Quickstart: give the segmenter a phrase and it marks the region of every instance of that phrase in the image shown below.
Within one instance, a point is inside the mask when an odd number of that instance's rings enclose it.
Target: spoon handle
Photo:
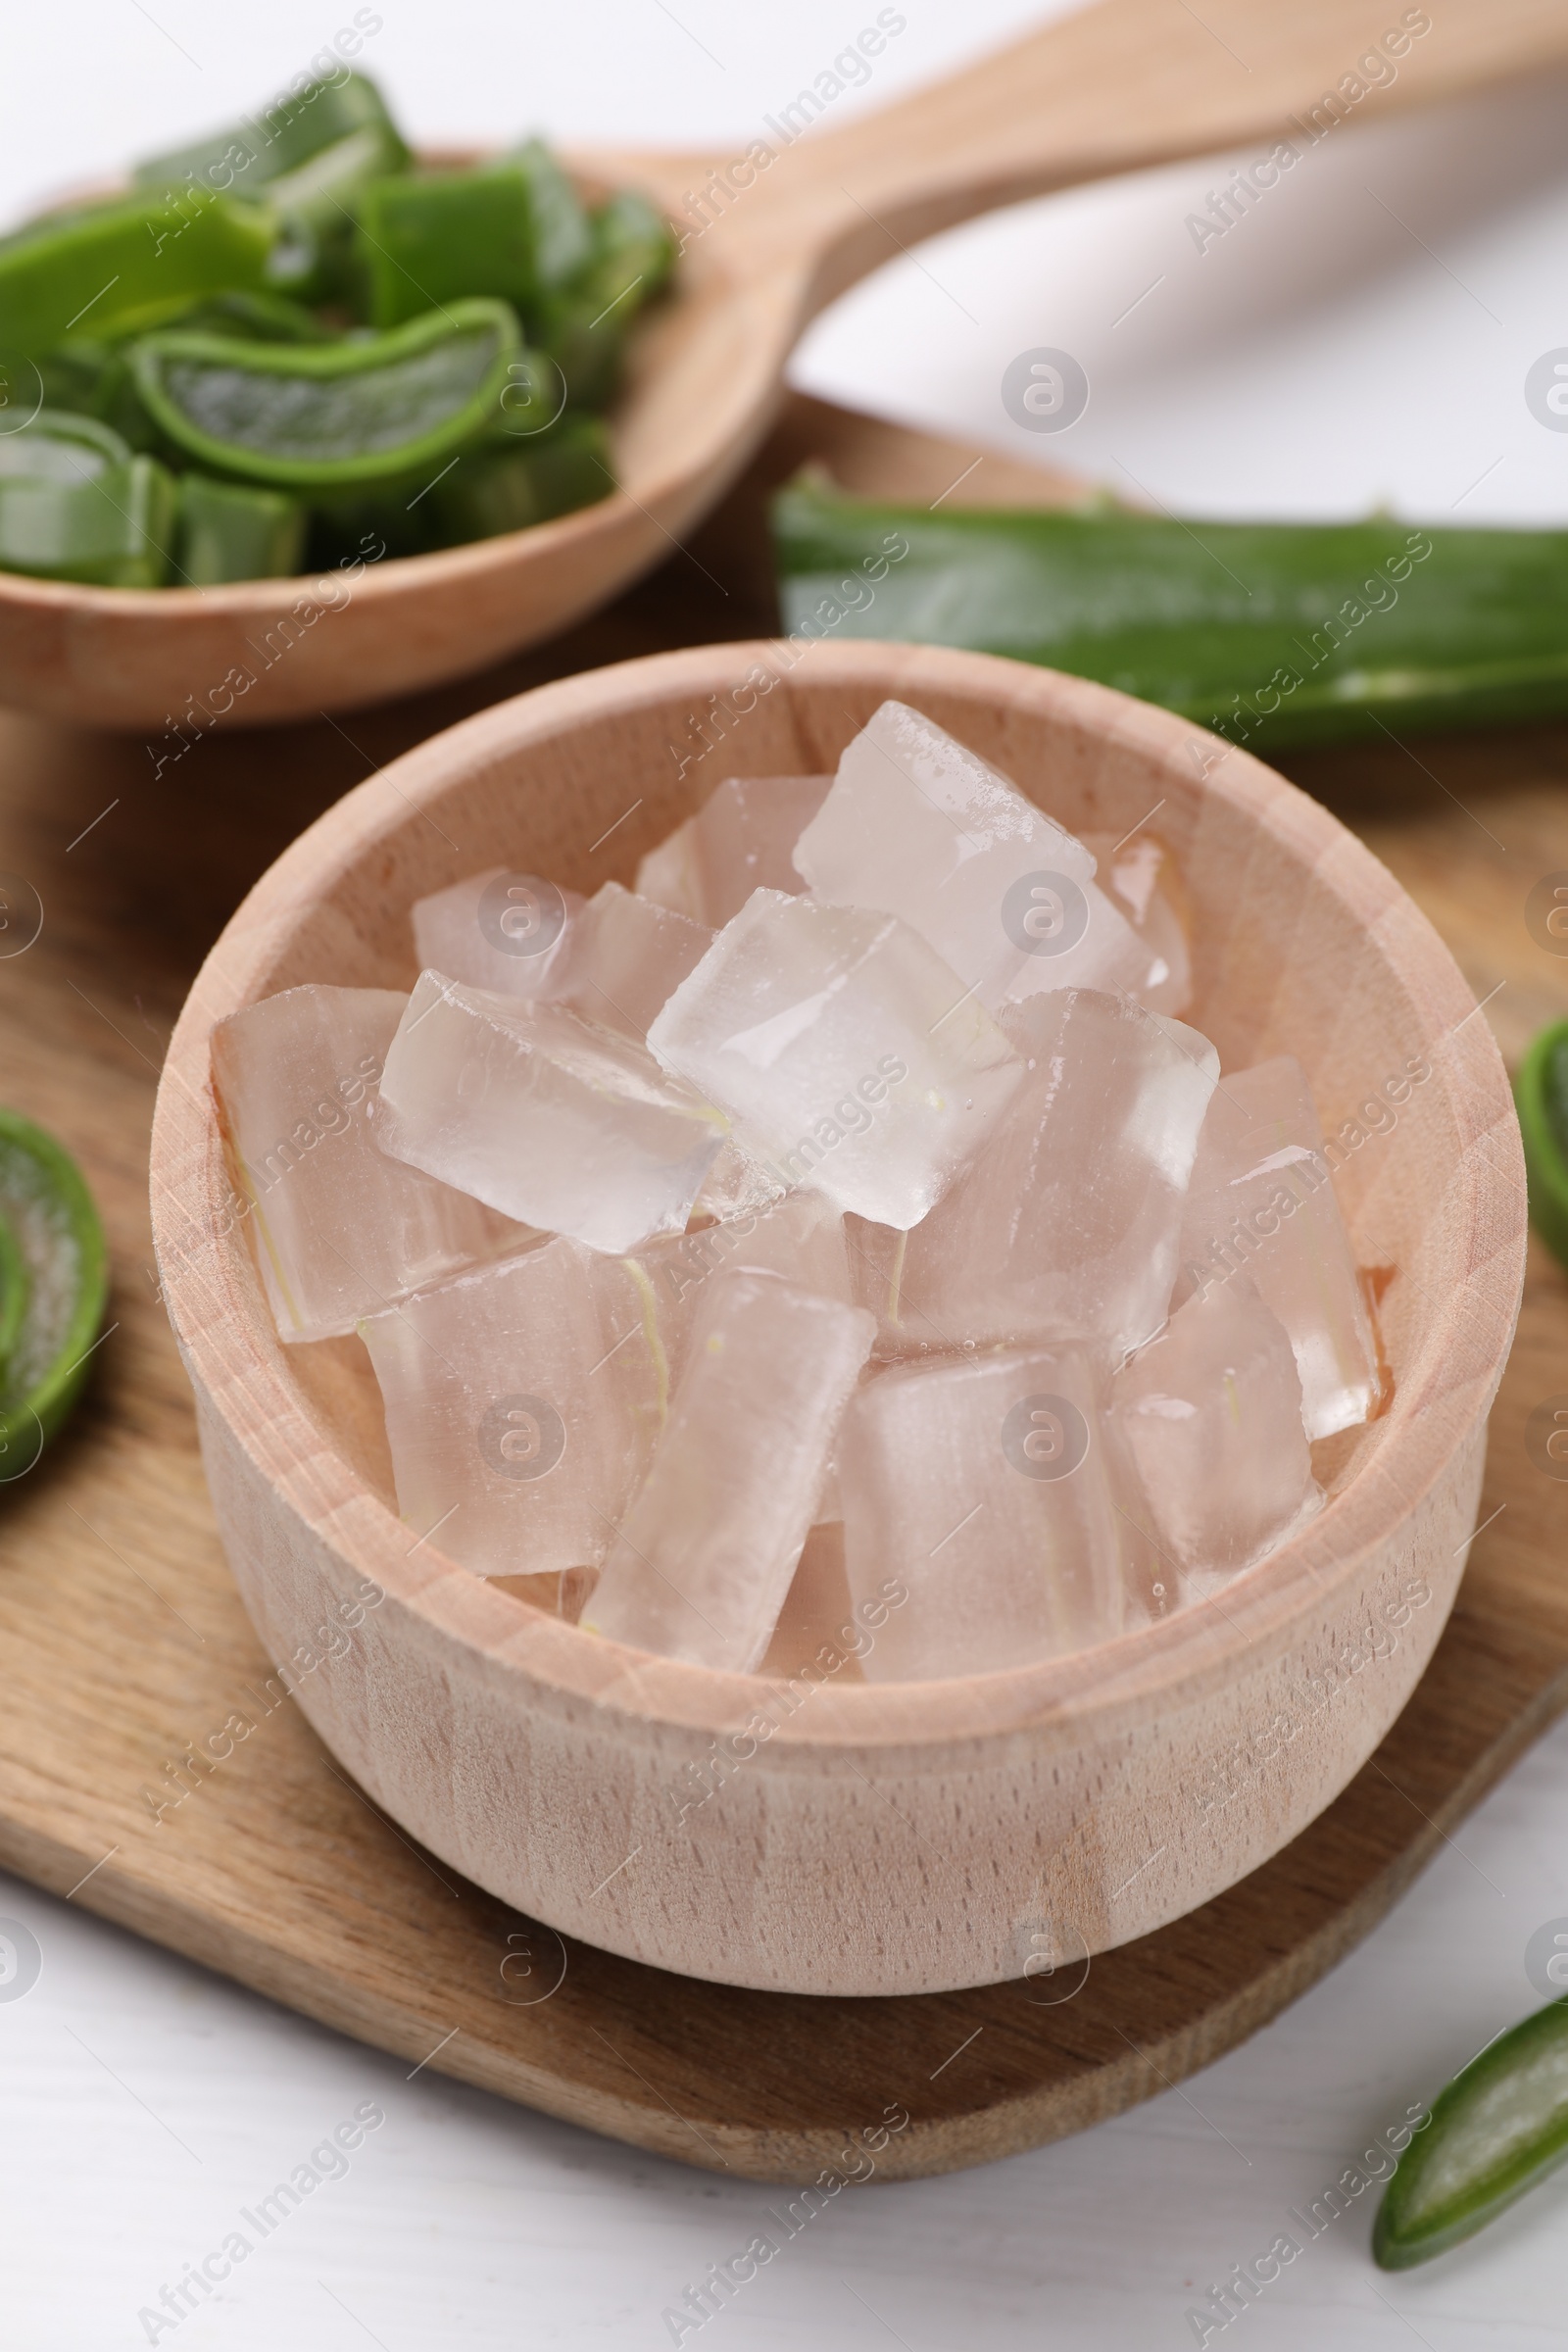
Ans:
[[[725,223],[765,262],[806,271],[805,318],[907,244],[984,212],[1066,186],[1240,146],[1266,152],[1287,140],[1298,157],[1349,122],[1374,121],[1391,107],[1453,99],[1525,73],[1568,61],[1568,13],[1559,0],[1445,0],[1433,11],[1389,0],[1381,19],[1358,0],[1201,0],[1201,14],[1178,0],[1103,0],[882,110],[830,128],[825,75],[775,110],[764,131],[774,153]]]

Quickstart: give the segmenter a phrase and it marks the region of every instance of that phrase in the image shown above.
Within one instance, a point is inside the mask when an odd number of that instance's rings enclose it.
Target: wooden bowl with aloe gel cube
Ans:
[[[974,653],[830,643],[728,645],[662,655],[548,685],[453,727],[357,789],[303,835],[251,892],[211,953],[179,1020],[160,1092],[151,1167],[163,1291],[195,1392],[208,1478],[229,1560],[259,1633],[334,1755],[410,1836],[499,1897],[562,1932],[666,1970],[758,1988],[851,1996],[939,1991],[1037,1973],[1136,1938],[1215,1896],[1284,1846],[1348,1785],[1406,1702],[1448,1614],[1474,1530],[1490,1409],[1518,1314],[1526,1231],[1520,1138],[1499,1054],[1452,957],[1393,877],[1321,806],[1202,729],[1093,684]],[[858,760],[858,815],[897,787],[888,704],[1003,771],[1132,907],[1161,854],[1175,870],[1192,986],[1155,1082],[1175,1110],[1206,1095],[1165,1335],[1148,1341],[1137,1248],[1090,1275],[1025,1220],[1033,1256],[999,1283],[993,1237],[1033,1179],[1001,1126],[938,1201],[857,1220],[867,1271],[859,1306],[808,1311],[824,1187],[846,1201],[877,1158],[860,1122],[789,1195],[782,1255],[704,1274],[707,1346],[729,1349],[737,1417],[686,1415],[726,1474],[748,1447],[780,1488],[878,1331],[813,1533],[765,1651],[672,1642],[636,1560],[650,1552],[680,1582],[680,1487],[649,1476],[618,1550],[589,1542],[588,1425],[551,1419],[506,1365],[519,1329],[564,1348],[573,1307],[562,1239],[492,1242],[503,1217],[597,1232],[595,1264],[625,1290],[627,1354],[641,1344],[622,1167],[588,1200],[515,1152],[462,1216],[412,1215],[413,1131],[432,1102],[466,1099],[474,1022],[502,1000],[418,979],[481,871],[549,877],[563,907],[624,921],[631,887],[722,924],[647,1030],[666,1068],[703,1069],[708,1006],[767,930],[794,952],[918,865],[916,827],[857,834],[837,797]],[[1039,992],[997,1017],[1031,1071],[1076,1070],[1054,1103],[1091,1153],[1152,1017],[1113,992]],[[739,917],[700,903],[703,827],[676,834],[728,777],[803,779],[811,899],[761,886]],[[1015,1570],[1099,1539],[1090,1485],[1062,1476],[1058,1440],[1081,1423],[1095,1478],[1129,1445],[1154,1517],[1120,1541],[1116,1614],[1076,1599],[1054,1628],[1019,1627]],[[1243,1433],[1283,1380],[1301,1400],[1291,1447],[1232,1447],[1219,1489],[1184,1486],[1171,1353],[1200,1316]],[[973,1005],[925,1017],[929,963],[894,922],[913,1013],[894,1052],[869,1021],[866,1103],[903,1102],[899,1070],[991,1034]],[[335,1258],[310,1299],[280,1282],[290,1228],[336,1201],[371,1298],[344,1307]],[[1310,1502],[1262,1554],[1224,1548],[1310,1440]],[[466,1386],[469,1423],[425,1412],[481,1291],[496,1353]],[[1271,1192],[1225,1179],[1228,1120],[1320,1139],[1267,1155]],[[1134,1347],[1111,1416],[1068,1332],[1080,1310]],[[299,1008],[334,1091],[295,1086],[266,1037]],[[1361,1353],[1313,1347],[1313,1302],[1349,1284]],[[350,1128],[375,1087],[389,1133],[372,1199]],[[619,1086],[636,1049],[603,1030],[593,1085]],[[961,911],[949,892],[921,919],[962,963]],[[979,1084],[919,1099],[956,1121],[988,1115]],[[1255,1253],[1289,1216],[1294,1291]],[[1019,1300],[1059,1337],[1007,1351]],[[748,1067],[777,1071],[796,1025],[774,1023]],[[903,1309],[913,1292],[942,1301],[934,1341]],[[742,1405],[760,1382],[782,1405],[772,1427]],[[405,1216],[413,1276],[384,1270]],[[235,1127],[241,1044],[259,1069]],[[986,1509],[960,1519],[969,1467]],[[817,1543],[839,1510],[845,1551]]]

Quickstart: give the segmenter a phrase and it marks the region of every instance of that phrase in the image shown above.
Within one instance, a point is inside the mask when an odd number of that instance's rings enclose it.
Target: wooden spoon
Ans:
[[[0,577],[0,699],[72,721],[162,731],[152,756],[172,757],[213,724],[272,721],[382,700],[487,664],[564,627],[669,554],[741,469],[776,412],[786,358],[808,320],[842,290],[920,238],[991,209],[1070,185],[1205,153],[1289,139],[1298,151],[1396,107],[1446,100],[1568,59],[1568,13],[1557,0],[1446,0],[1434,16],[1391,4],[1382,35],[1361,0],[1204,0],[1201,16],[1180,0],[1103,0],[939,84],[839,128],[813,90],[784,96],[764,138],[724,155],[594,154],[571,159],[586,177],[644,185],[686,228],[678,290],[639,336],[615,432],[620,489],[598,505],[524,532],[346,572],[204,590],[112,591]],[[1377,46],[1382,63],[1356,72]]]

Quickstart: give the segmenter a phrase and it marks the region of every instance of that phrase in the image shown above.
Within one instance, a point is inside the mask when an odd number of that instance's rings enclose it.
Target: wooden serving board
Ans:
[[[1279,2012],[1371,1928],[1469,1808],[1568,1701],[1568,1489],[1526,1445],[1533,1410],[1568,1388],[1568,1277],[1535,1245],[1518,1340],[1494,1417],[1484,1521],[1456,1609],[1425,1680],[1376,1756],[1331,1808],[1269,1865],[1195,1914],[1068,1977],[935,1997],[816,2000],[715,1987],[563,1942],[418,1852],[343,1776],[289,1701],[267,1706],[268,1660],[243,1614],[215,1538],[184,1379],[157,1294],[144,1187],[152,1099],[166,1039],[201,956],[251,881],[301,827],[374,766],[460,715],[545,678],[638,653],[771,627],[760,506],[769,482],[814,452],[851,486],[931,502],[966,473],[964,500],[1061,496],[1061,484],[993,458],[797,400],[762,457],[699,541],[620,604],[538,654],[442,694],[304,728],[146,744],[0,716],[0,866],[31,883],[45,907],[37,943],[0,963],[0,1097],[47,1124],[78,1154],[106,1215],[115,1269],[112,1327],[77,1423],[38,1470],[0,1495],[0,1863],[363,2040],[682,2161],[765,2180],[808,2180],[884,2118],[906,2118],[874,2157],[881,2178],[911,2177],[983,2161],[1084,2129],[1205,2065]],[[1568,964],[1536,944],[1523,918],[1530,886],[1568,865],[1568,729],[1316,754],[1289,763],[1400,876],[1455,951],[1512,1060],[1540,1021],[1568,1011]],[[189,1762],[236,1714],[252,1727],[224,1761]]]

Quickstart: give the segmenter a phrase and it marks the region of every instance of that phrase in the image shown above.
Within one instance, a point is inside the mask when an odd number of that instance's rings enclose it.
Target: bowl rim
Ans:
[[[774,1769],[807,1768],[848,1745],[928,1762],[1027,1731],[1078,1746],[1087,1724],[1188,1706],[1234,1678],[1244,1650],[1257,1663],[1280,1656],[1297,1621],[1359,1591],[1365,1564],[1419,1508],[1489,1409],[1508,1352],[1523,1284],[1525,1226],[1522,1152],[1510,1090],[1497,1048],[1450,953],[1388,869],[1329,811],[1245,751],[1172,713],[1092,682],[989,655],[873,640],[816,641],[782,683],[785,697],[819,683],[918,700],[921,692],[996,700],[1014,712],[1152,760],[1188,793],[1216,796],[1279,838],[1372,936],[1433,1020],[1432,1041],[1465,1042],[1432,1071],[1447,1100],[1468,1099],[1446,1213],[1464,1240],[1464,1271],[1437,1312],[1457,1323],[1462,1302],[1475,1371],[1440,1400],[1396,1394],[1377,1452],[1307,1526],[1226,1591],[1223,1608],[1199,1601],[1089,1652],[946,1681],[818,1686],[813,1704],[775,1728],[760,1754]],[[258,879],[204,960],[172,1036],[158,1095],[151,1153],[153,1230],[166,1302],[193,1383],[257,1473],[313,1539],[416,1617],[449,1656],[515,1682],[519,1698],[551,1710],[606,1709],[624,1733],[656,1738],[660,1727],[725,1735],[803,1677],[743,1676],[625,1649],[491,1586],[423,1544],[327,1442],[273,1331],[248,1243],[216,1239],[227,1184],[210,1080],[209,1033],[216,1019],[264,994],[257,982],[299,917],[326,890],[466,780],[589,724],[730,686],[756,662],[781,669],[800,649],[766,639],[658,653],[556,680],[488,708],[416,746],[324,811]]]

